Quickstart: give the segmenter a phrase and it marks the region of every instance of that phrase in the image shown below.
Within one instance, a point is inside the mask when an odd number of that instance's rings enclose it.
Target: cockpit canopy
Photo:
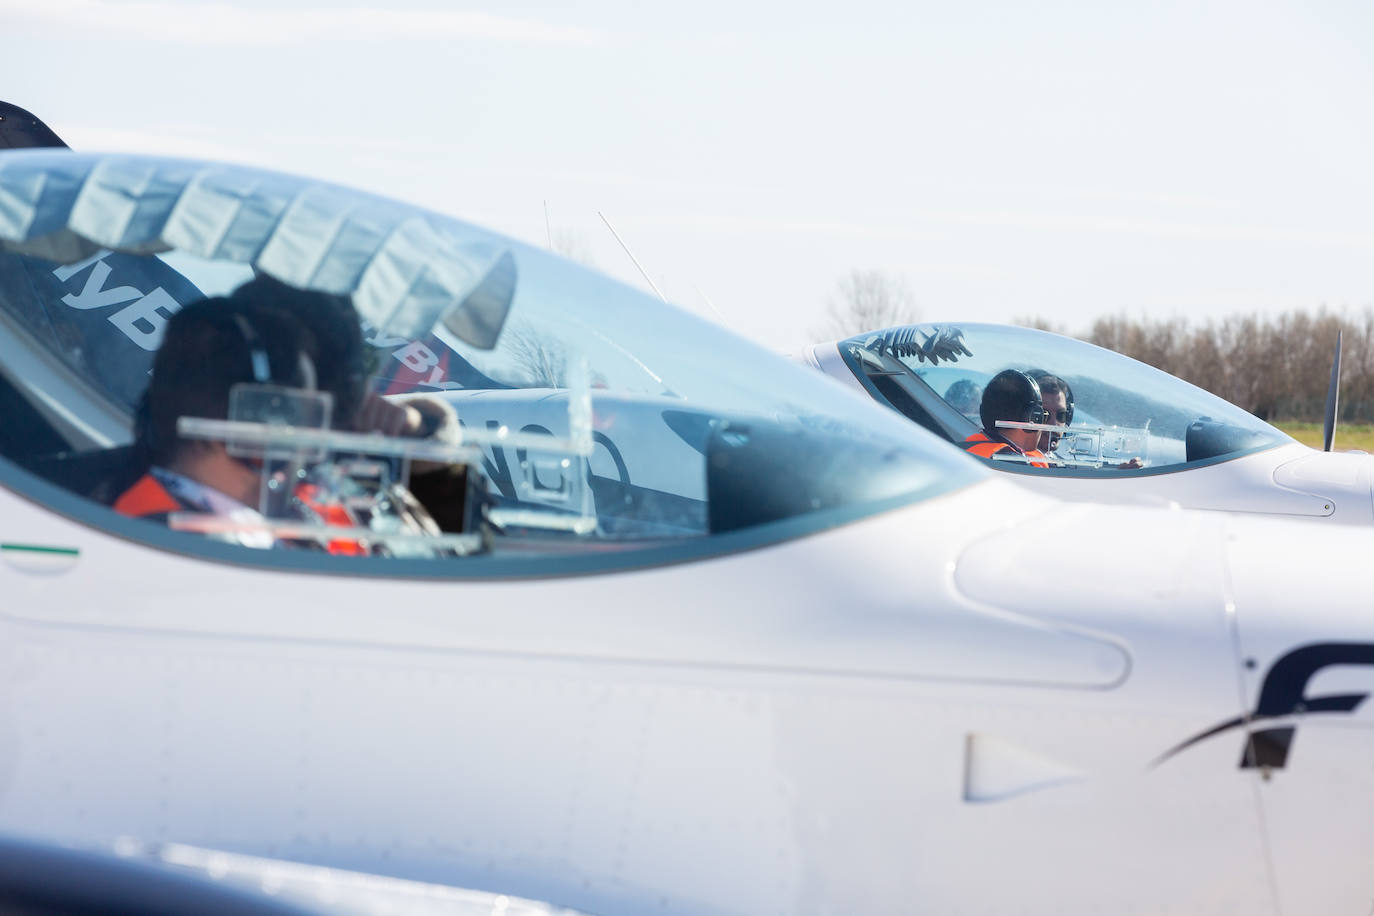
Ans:
[[[1103,476],[1155,473],[1220,461],[1293,441],[1285,434],[1234,405],[1162,371],[1116,353],[1071,338],[1027,328],[975,323],[939,323],[899,327],[860,335],[838,343],[845,363],[873,397],[955,444],[984,431],[983,400],[986,386],[997,374],[1013,369],[1043,384],[1048,377],[1067,384],[1067,407],[1063,415],[993,419],[998,434],[1022,429],[1042,433],[1039,442],[1047,460],[1032,462],[1013,449],[1003,449],[987,459],[1002,468],[1037,473]]]
[[[450,460],[466,467],[482,511],[465,515],[468,560],[521,541],[521,557],[553,552],[612,557],[626,548],[682,541],[709,545],[723,535],[787,520],[789,535],[943,492],[979,479],[978,466],[886,412],[710,324],[556,256],[450,218],[341,187],[242,167],[143,157],[24,151],[0,154],[0,397],[7,406],[0,456],[82,500],[109,503],[110,479],[127,453],[156,352],[170,317],[205,297],[233,296],[251,282],[346,299],[361,322],[370,391],[387,396],[422,395],[455,410],[462,440],[444,445],[329,428],[288,429],[276,420],[285,396],[258,392],[258,413],[228,418],[183,417],[178,430],[187,436],[230,437],[261,455],[371,454],[402,475],[414,464]]]

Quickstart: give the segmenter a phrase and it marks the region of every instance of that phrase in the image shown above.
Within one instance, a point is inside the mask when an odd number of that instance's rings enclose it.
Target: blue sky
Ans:
[[[324,177],[425,204],[539,244],[552,233],[609,274],[645,286],[596,213],[604,212],[671,300],[728,326],[777,348],[795,348],[819,325],[835,281],[852,268],[879,269],[905,279],[925,317],[997,321],[1037,314],[1077,331],[1102,313],[1203,318],[1243,311],[1374,306],[1374,12],[1369,3],[915,3],[642,5],[622,2],[458,4],[400,0],[395,8],[310,2],[228,3],[0,0],[8,41],[0,67],[6,99],[36,112],[74,146],[225,158]]]

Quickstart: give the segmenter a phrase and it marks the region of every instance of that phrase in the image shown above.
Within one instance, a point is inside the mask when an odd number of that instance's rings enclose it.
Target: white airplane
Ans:
[[[592,913],[1119,912],[1367,913],[1373,894],[1374,629],[1361,572],[1374,532],[1208,513],[1066,504],[1029,492],[887,410],[700,320],[561,259],[454,219],[329,185],[236,166],[52,151],[0,152],[0,698],[0,832],[104,849],[121,837],[509,894]],[[283,443],[346,481],[390,459],[463,462],[474,506],[443,532],[394,529],[380,510],[354,531],[262,512],[231,527],[184,510],[159,523],[112,511],[113,483],[126,479],[136,391],[169,317],[254,275],[349,299],[367,323],[385,391],[428,391],[457,405],[466,438],[447,444],[276,422],[260,411],[180,418],[178,434],[254,448],[265,463]],[[266,342],[245,334],[223,353],[277,383]],[[282,542],[367,542],[364,554],[254,546]],[[298,380],[276,405],[308,408],[320,394]]]
[[[1302,445],[1276,428],[1220,398],[1153,367],[1082,341],[1029,328],[975,323],[940,323],[898,327],[806,347],[799,361],[893,409],[950,442],[962,446],[985,427],[980,410],[984,388],[996,374],[1011,369],[1041,380],[1049,374],[1067,383],[1068,399],[1063,416],[993,418],[1000,433],[1020,429],[1040,432],[1042,447],[1052,435],[1056,443],[1044,462],[1030,463],[1013,449],[1004,449],[984,459],[1031,489],[1063,499],[1104,503],[1174,503],[1190,508],[1271,514],[1357,525],[1374,525],[1374,458],[1361,453],[1322,452]],[[1326,441],[1334,418],[1334,380]]]

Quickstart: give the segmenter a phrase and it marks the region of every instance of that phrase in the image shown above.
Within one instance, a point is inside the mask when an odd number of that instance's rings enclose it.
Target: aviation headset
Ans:
[[[174,448],[176,416],[225,416],[228,390],[238,383],[274,384],[310,390],[316,389],[316,370],[313,362],[298,340],[293,344],[296,355],[295,373],[275,373],[270,351],[263,338],[240,300],[217,298],[194,303],[172,317],[155,360],[152,380],[140,401],[135,417],[136,435],[153,459]],[[284,325],[273,328],[280,340],[298,329]],[[232,342],[233,336],[242,340],[242,350]],[[247,373],[240,360],[247,356]]]
[[[258,384],[270,384],[274,382],[270,360],[266,349],[247,316],[240,312],[232,316],[241,334],[248,352],[254,381]],[[304,350],[297,348],[297,371],[296,384],[289,386],[310,390],[317,390],[317,375],[314,362]]]
[[[1000,420],[1020,422],[1039,423],[1044,421],[1045,417],[1040,386],[1033,377],[1020,370],[1008,369],[1000,372],[990,380],[984,391],[980,409],[980,418],[986,431],[997,432],[996,422]]]
[[[330,392],[333,396],[333,422],[339,428],[352,428],[355,414],[366,396],[368,379],[375,373],[380,350],[365,343],[359,329],[360,319],[349,297],[295,288],[263,273],[233,291],[232,299],[249,301],[270,313],[285,312],[307,328],[314,345],[309,351],[314,361],[315,389]],[[281,358],[286,358],[280,351],[272,350]]]

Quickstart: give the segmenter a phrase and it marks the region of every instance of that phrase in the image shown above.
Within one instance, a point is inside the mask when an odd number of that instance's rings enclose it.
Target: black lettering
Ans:
[[[1308,697],[1305,691],[1315,673],[1330,667],[1349,665],[1374,666],[1374,643],[1333,643],[1308,644],[1287,652],[1271,665],[1264,678],[1255,710],[1249,714],[1225,721],[1188,739],[1157,758],[1152,765],[1157,765],[1190,746],[1220,733],[1252,723],[1286,716],[1313,713],[1353,713],[1369,696],[1368,692]],[[1259,768],[1280,769],[1284,767],[1295,737],[1296,725],[1257,729],[1246,734],[1240,761],[1241,769]]]

